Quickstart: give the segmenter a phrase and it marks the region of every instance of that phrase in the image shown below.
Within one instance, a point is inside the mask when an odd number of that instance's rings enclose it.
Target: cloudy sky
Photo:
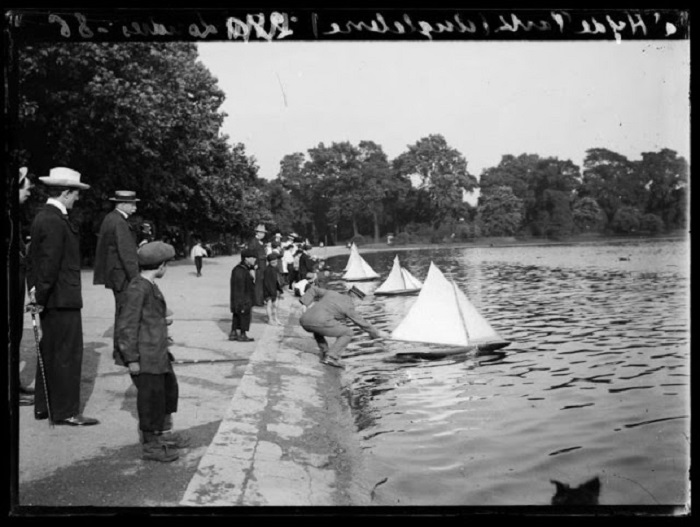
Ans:
[[[690,41],[500,42],[360,42],[210,42],[198,44],[201,58],[227,96],[222,110],[228,114],[223,130],[235,142],[245,143],[247,153],[257,158],[261,177],[275,179],[282,156],[332,142],[371,140],[381,145],[390,158],[396,157],[421,138],[439,133],[467,159],[469,171],[478,177],[483,169],[497,165],[504,154],[535,154],[568,159],[581,166],[587,148],[604,147],[635,160],[644,152],[670,148],[690,160],[689,103]]]

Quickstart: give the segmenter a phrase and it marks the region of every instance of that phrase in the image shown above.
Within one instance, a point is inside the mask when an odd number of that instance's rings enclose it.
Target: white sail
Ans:
[[[351,249],[350,257],[344,274],[342,278],[347,281],[352,281],[371,280],[379,278],[379,274],[375,272],[367,262],[362,257],[356,247],[354,251]]]
[[[508,344],[491,326],[477,310],[455,283],[448,280],[432,261],[428,273],[418,297],[406,316],[392,333],[391,338],[397,340],[438,344],[463,347],[480,346],[498,348]]]
[[[398,255],[396,255],[393,264],[392,268],[387,278],[374,292],[375,295],[405,294],[419,291],[423,284],[406,269],[401,266]]]
[[[350,251],[350,255],[347,262],[345,268],[343,269],[344,273],[349,267],[352,260],[353,253],[357,253],[358,251],[357,247],[353,241],[351,244]]]

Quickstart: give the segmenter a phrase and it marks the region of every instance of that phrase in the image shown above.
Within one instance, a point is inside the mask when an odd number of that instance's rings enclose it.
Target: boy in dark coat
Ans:
[[[283,287],[279,276],[279,272],[277,262],[279,258],[279,254],[273,251],[267,256],[268,264],[264,270],[263,281],[263,296],[266,308],[268,319],[268,324],[273,325],[283,325],[279,319],[278,314],[277,298],[283,296]]]
[[[258,256],[256,251],[249,249],[244,249],[241,253],[241,261],[233,268],[230,281],[230,307],[232,314],[232,327],[229,337],[229,341],[234,341],[249,342],[255,340],[246,334],[249,330],[252,316],[252,308],[255,302],[255,285],[250,271],[254,269]]]
[[[116,331],[120,353],[137,389],[137,409],[143,446],[143,459],[170,463],[179,457],[177,449],[188,446],[189,441],[184,437],[166,430],[170,425],[170,417],[177,409],[179,390],[172,364],[173,356],[168,352],[167,309],[165,298],[154,281],[165,274],[167,262],[176,256],[173,246],[159,241],[143,244],[138,251],[138,260],[141,270],[140,275],[131,280],[125,292],[125,301],[119,314]]]

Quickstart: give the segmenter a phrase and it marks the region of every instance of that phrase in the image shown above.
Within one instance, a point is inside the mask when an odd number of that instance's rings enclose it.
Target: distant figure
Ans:
[[[257,253],[250,249],[244,249],[241,253],[241,261],[233,268],[230,281],[230,308],[232,315],[232,328],[228,340],[233,341],[249,342],[255,340],[247,335],[250,327],[252,315],[252,310],[255,300],[255,284],[250,272],[255,267],[257,258]]]
[[[264,306],[263,293],[263,276],[267,261],[266,259],[267,253],[265,245],[262,241],[268,231],[263,224],[259,224],[255,229],[254,237],[247,243],[246,249],[256,252],[256,267],[254,267],[254,281],[255,289],[254,306]]]
[[[202,274],[201,272],[202,266],[203,258],[208,256],[207,251],[202,247],[200,238],[195,238],[195,244],[191,250],[190,257],[194,261],[196,269],[196,276],[201,278]]]
[[[273,251],[267,256],[268,264],[264,271],[263,282],[263,294],[268,320],[268,324],[273,325],[282,325],[278,315],[278,306],[277,299],[283,296],[283,288],[279,278],[279,273],[277,263],[279,259],[279,255]]]
[[[140,230],[138,238],[139,239],[138,244],[140,246],[144,244],[155,240],[155,234],[153,231],[153,225],[149,222],[143,222],[140,227],[139,231]]]
[[[556,492],[552,499],[551,504],[557,506],[584,505],[598,505],[599,501],[599,496],[601,484],[599,478],[596,477],[579,486],[573,488],[568,485],[555,480],[549,480],[556,486]]]

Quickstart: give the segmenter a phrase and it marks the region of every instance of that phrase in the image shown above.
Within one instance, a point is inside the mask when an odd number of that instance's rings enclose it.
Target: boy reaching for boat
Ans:
[[[321,363],[338,368],[345,368],[340,360],[343,352],[352,339],[353,330],[342,322],[347,318],[361,328],[369,333],[372,338],[391,338],[388,333],[378,329],[362,317],[355,309],[355,303],[365,297],[364,293],[354,285],[346,294],[325,289],[313,285],[306,290],[300,300],[305,309],[300,319],[300,325],[307,331],[313,334],[321,353]],[[324,337],[336,337],[335,343],[330,347]]]

